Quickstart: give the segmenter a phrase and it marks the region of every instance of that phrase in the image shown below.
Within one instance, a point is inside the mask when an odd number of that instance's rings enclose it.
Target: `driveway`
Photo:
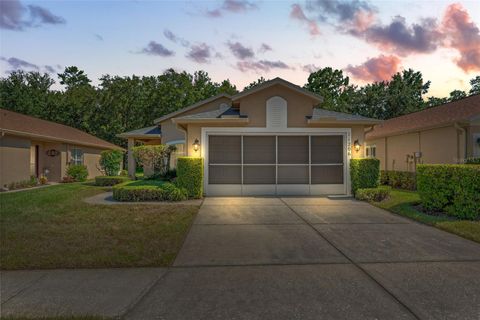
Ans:
[[[83,313],[122,317],[128,319],[476,319],[480,319],[480,245],[459,237],[394,215],[363,202],[347,199],[332,200],[325,198],[293,198],[206,198],[173,266],[168,269],[125,269],[111,272],[102,270],[85,279],[84,271],[50,271],[28,288],[21,290],[11,285],[9,301],[1,306],[8,314],[28,310],[50,314],[52,303],[61,306],[59,314],[80,313],[75,306],[87,298]],[[7,279],[18,277],[24,281],[34,281],[20,273],[11,273]],[[72,297],[73,289],[80,291]],[[57,287],[64,288],[61,294]]]

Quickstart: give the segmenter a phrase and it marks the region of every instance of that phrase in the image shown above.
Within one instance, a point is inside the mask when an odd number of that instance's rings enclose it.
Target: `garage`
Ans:
[[[232,132],[216,133],[205,133],[205,140],[207,144],[205,152],[205,190],[207,195],[334,195],[347,194],[347,174],[346,133],[332,132],[295,133],[245,132],[238,133]]]

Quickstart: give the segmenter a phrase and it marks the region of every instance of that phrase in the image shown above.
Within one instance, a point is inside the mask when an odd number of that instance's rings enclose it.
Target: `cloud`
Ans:
[[[273,50],[271,46],[265,43],[262,43],[259,49],[258,48],[258,52],[263,53],[268,52],[266,51],[271,51]]]
[[[254,57],[254,53],[252,49],[247,47],[243,45],[239,42],[228,42],[227,44],[230,50],[235,57],[241,60],[242,60]]]
[[[238,61],[237,63],[237,67],[240,71],[244,72],[249,71],[259,71],[268,72],[272,69],[293,69],[290,67],[285,63],[281,61],[260,60],[258,61]]]
[[[460,56],[456,61],[457,65],[465,72],[474,71],[480,71],[480,31],[478,27],[471,19],[470,15],[462,5],[457,3],[448,6],[444,15],[441,26],[446,38],[444,45],[459,51]]]
[[[166,48],[161,44],[154,41],[150,41],[147,46],[140,51],[140,53],[144,53],[144,54],[160,56],[165,57],[173,56],[175,54],[173,51]]]
[[[322,67],[318,66],[314,65],[316,64],[307,64],[302,66],[302,70],[309,73],[313,73],[317,71]]]
[[[320,20],[327,20],[331,17],[341,22],[354,20],[360,12],[375,12],[377,8],[375,8],[367,2],[363,1],[356,0],[352,1],[328,0],[318,0],[314,1],[309,1],[307,4],[307,9],[315,11],[319,16]]]
[[[309,32],[310,35],[315,36],[320,35],[320,31],[317,24],[315,20],[307,18],[303,10],[299,4],[293,4],[291,10],[290,14],[290,18],[297,20],[307,25]]]
[[[178,36],[171,31],[167,29],[165,29],[164,32],[164,36],[169,40],[175,43],[182,45],[183,47],[187,47],[190,46],[190,42]]]
[[[190,51],[187,53],[186,57],[198,63],[209,63],[212,56],[212,51],[213,51],[212,47],[211,47],[205,43],[199,43],[201,44],[193,45],[190,47]]]
[[[349,65],[345,70],[353,76],[354,78],[366,81],[377,81],[377,82],[389,80],[393,75],[399,71],[401,61],[398,57],[391,55],[389,56],[381,55],[375,58],[371,58],[364,62],[363,64],[355,66]]]
[[[43,7],[35,5],[29,5],[26,7],[18,0],[2,0],[0,3],[0,28],[10,30],[20,31],[30,27],[37,27],[43,24],[65,24],[66,20],[62,17],[55,15],[50,11]]]
[[[104,41],[104,39],[102,35],[96,33],[95,35],[94,33],[95,38],[99,41]]]
[[[5,61],[9,66],[11,68],[14,70],[22,69],[20,70],[29,69],[33,69],[38,71],[40,69],[38,65],[34,64],[18,58],[14,57],[7,58],[3,57],[0,57],[0,60]]]
[[[219,8],[208,10],[206,13],[207,16],[214,18],[222,17],[224,13],[228,12],[233,13],[244,13],[253,10],[258,9],[258,6],[254,3],[249,1],[243,0],[224,0],[222,4]]]
[[[436,50],[443,39],[443,34],[439,31],[435,19],[429,18],[420,20],[420,23],[415,23],[410,26],[407,25],[405,18],[398,16],[393,19],[391,23],[387,25],[373,25],[367,28],[361,36],[368,42],[377,45],[379,48],[394,51],[401,55],[407,55],[413,53],[428,53]]]

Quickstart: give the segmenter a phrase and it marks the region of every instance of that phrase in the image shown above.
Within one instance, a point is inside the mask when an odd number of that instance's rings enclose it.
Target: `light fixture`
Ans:
[[[359,151],[361,146],[358,139],[354,141],[354,145],[355,151],[359,152],[357,151]]]
[[[194,141],[193,146],[194,151],[196,152],[200,149],[199,148],[200,143],[197,137]]]

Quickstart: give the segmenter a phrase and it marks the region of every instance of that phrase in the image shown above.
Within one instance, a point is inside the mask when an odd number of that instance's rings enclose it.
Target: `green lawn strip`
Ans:
[[[194,216],[198,210],[197,206],[123,205],[91,205],[83,202],[83,198],[103,192],[107,189],[86,184],[74,183],[8,194],[0,194],[1,211],[0,216],[1,233],[0,244],[0,269],[90,268],[97,267],[128,267],[167,266],[171,264],[177,253]]]
[[[431,225],[446,231],[480,243],[480,221],[458,220],[452,217],[444,216],[436,216],[425,214],[414,207],[420,203],[420,198],[417,192],[404,190],[392,189],[391,192],[390,198],[381,202],[372,202],[373,205],[426,224]]]

